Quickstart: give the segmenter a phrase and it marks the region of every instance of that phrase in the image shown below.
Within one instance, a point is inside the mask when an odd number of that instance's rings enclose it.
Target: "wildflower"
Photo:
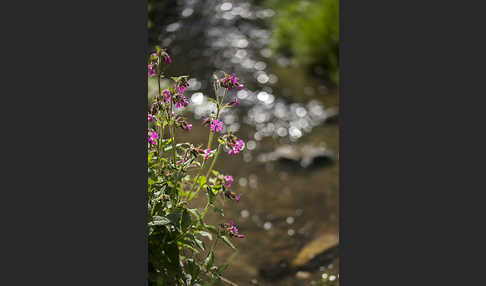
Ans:
[[[210,127],[213,132],[218,132],[222,131],[223,127],[223,122],[217,119],[215,119],[211,122],[211,126]]]
[[[238,226],[234,224],[234,223],[231,219],[229,223],[230,224],[222,224],[222,226],[228,233],[231,237],[245,238],[244,237],[244,235],[240,234],[239,233]]]
[[[189,131],[192,129],[192,124],[186,124],[183,128],[184,130]]]
[[[238,204],[239,200],[240,202],[241,194],[238,194],[236,198],[235,199],[235,200]]]
[[[148,136],[148,142],[153,146],[155,146],[157,143],[157,139],[159,138],[157,132],[150,132]]]
[[[183,129],[187,131],[190,131],[192,128],[192,124],[190,124],[182,117],[178,116],[176,119],[177,126],[182,128]]]
[[[211,122],[212,119],[209,117],[208,117],[204,119],[202,123],[203,126],[209,126]]]
[[[151,112],[149,112],[153,115],[157,114],[158,110],[159,110],[159,106],[158,102],[154,102],[151,107]]]
[[[186,89],[186,87],[184,86],[176,86],[175,88],[176,92],[181,93],[183,93]]]
[[[174,96],[175,106],[177,108],[179,108],[186,107],[189,103],[186,97],[182,94],[179,93]]]
[[[154,117],[153,116],[153,115],[149,113],[148,116],[148,121],[151,122],[152,122]]]
[[[238,106],[240,105],[239,102],[238,97],[236,96],[234,101],[229,102],[228,105],[230,106],[234,105]]]
[[[234,192],[230,191],[225,191],[224,196],[225,194],[225,197],[231,200],[235,200],[238,203],[240,199],[241,195],[236,195]]]
[[[224,186],[228,188],[232,186],[231,185],[234,181],[233,177],[230,175],[226,176],[224,176]]]
[[[153,64],[148,64],[148,76],[152,76],[156,75],[156,69]]]
[[[189,84],[187,80],[187,76],[181,76],[177,78],[175,78],[176,82],[176,84],[174,87],[175,91],[178,93],[183,93],[189,86]]]
[[[161,52],[161,57],[163,57],[165,62],[167,63],[167,64],[172,62],[172,60],[168,53],[164,51]]]
[[[207,148],[209,149],[207,149],[204,151],[205,157],[206,160],[210,158],[209,157],[212,151],[210,150],[212,149]]]
[[[243,140],[239,139],[234,143],[232,142],[229,143],[229,149],[228,154],[232,155],[236,155],[237,154],[242,150],[243,146]]]
[[[167,103],[170,101],[171,95],[170,91],[168,90],[163,90],[163,92],[164,102]]]
[[[238,90],[241,90],[244,86],[240,83],[238,78],[233,74],[229,75],[226,74],[225,77],[222,78],[218,80],[220,86],[229,90],[231,90],[235,87],[237,87]]]

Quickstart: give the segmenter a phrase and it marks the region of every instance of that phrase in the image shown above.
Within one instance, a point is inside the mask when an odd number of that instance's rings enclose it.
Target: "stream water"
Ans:
[[[212,73],[223,70],[228,73],[234,73],[245,83],[245,90],[231,92],[230,97],[239,96],[241,107],[226,109],[221,115],[226,127],[245,140],[245,148],[240,156],[221,155],[216,168],[236,178],[231,190],[242,194],[241,201],[237,204],[226,202],[224,219],[237,221],[245,238],[234,241],[238,248],[237,253],[222,244],[218,246],[218,264],[232,261],[224,276],[239,285],[338,285],[338,257],[304,274],[284,270],[307,244],[320,235],[330,232],[337,232],[338,220],[339,178],[339,123],[335,120],[331,122],[327,120],[333,110],[337,109],[339,103],[337,90],[307,71],[297,67],[292,59],[274,55],[269,48],[271,32],[267,22],[276,12],[264,8],[259,1],[206,1],[185,0],[181,1],[165,1],[165,8],[159,13],[150,34],[150,48],[157,44],[167,48],[174,62],[165,72],[169,75],[190,75],[190,87],[184,94],[192,100],[186,112],[193,126],[192,132],[177,132],[181,139],[203,144],[207,142],[208,131],[198,123],[215,108],[206,98],[214,92],[211,85]],[[263,162],[259,159],[261,154],[273,151],[278,147],[289,144],[299,146],[306,144],[324,147],[337,155],[330,165],[307,168],[286,165],[278,162]],[[281,273],[268,279],[265,274],[266,269],[282,269]],[[149,79],[149,97],[156,92],[155,83]],[[221,223],[221,217],[211,214],[207,219],[217,224]],[[329,284],[322,284],[322,277],[326,278]]]

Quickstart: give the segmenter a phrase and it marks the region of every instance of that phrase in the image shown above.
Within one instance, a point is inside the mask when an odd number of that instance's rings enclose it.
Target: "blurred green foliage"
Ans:
[[[309,0],[303,1],[281,0],[266,0],[266,6],[274,10],[276,14],[272,22],[273,29],[272,48],[278,52],[290,56],[294,56],[297,60],[299,64],[312,68],[319,67],[324,70],[328,77],[330,79],[337,84],[339,80],[339,0]]]

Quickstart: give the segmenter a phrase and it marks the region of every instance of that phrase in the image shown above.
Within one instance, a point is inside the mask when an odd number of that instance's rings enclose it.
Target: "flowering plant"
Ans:
[[[226,94],[235,87],[239,90],[244,87],[234,75],[225,74],[223,78],[214,77],[215,98],[209,98],[217,105],[217,111],[202,122],[209,132],[207,146],[198,146],[185,142],[176,142],[176,126],[187,132],[193,127],[180,113],[189,103],[183,92],[189,87],[187,76],[171,77],[172,86],[167,89],[161,89],[161,79],[166,77],[162,71],[164,66],[171,63],[172,59],[164,49],[157,47],[155,52],[151,54],[148,66],[148,76],[157,78],[158,92],[152,100],[148,116],[148,227],[148,275],[149,285],[191,285],[215,282],[220,285],[222,280],[231,283],[221,275],[228,265],[216,266],[214,253],[217,242],[221,241],[235,250],[230,238],[243,238],[236,224],[231,220],[216,226],[208,224],[204,220],[206,213],[210,209],[223,216],[223,211],[216,203],[217,199],[233,201],[237,203],[241,196],[229,190],[234,180],[232,176],[214,170],[215,164],[224,146],[230,155],[237,155],[243,148],[243,141],[230,132],[223,134],[214,140],[217,135],[223,131],[224,123],[219,117],[221,110],[238,104],[237,98],[225,103]],[[206,194],[206,206],[199,208],[189,208],[188,204],[200,194]],[[213,140],[218,145],[212,150]],[[205,244],[210,241],[210,248]]]

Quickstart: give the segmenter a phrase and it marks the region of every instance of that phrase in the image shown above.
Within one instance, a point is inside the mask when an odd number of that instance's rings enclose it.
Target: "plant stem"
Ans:
[[[221,276],[219,276],[220,279],[225,282],[233,286],[237,286],[239,285]]]
[[[221,147],[223,145],[219,144],[221,145],[218,145],[218,148],[216,152],[215,156],[209,169],[207,173],[206,172],[206,177],[208,177],[211,172],[212,171],[216,161],[217,161]]]
[[[204,217],[208,209],[210,204],[209,199],[208,200],[208,201],[205,206],[205,207],[202,212],[201,214],[201,218],[205,218]]]
[[[209,169],[206,174],[206,179],[208,179],[211,172],[212,171],[215,164],[218,158],[220,151],[222,145],[221,144],[219,145],[214,158]],[[196,189],[195,196],[196,196],[200,190],[201,186],[200,184],[197,190]]]
[[[190,195],[194,190],[198,180],[205,166],[205,164],[207,160],[203,159],[203,161],[201,167],[198,172],[196,176],[192,188],[191,186],[191,190],[189,193],[187,198],[189,198]],[[214,134],[214,132],[210,131],[210,132],[207,145],[207,149],[210,149],[211,147],[212,141]]]
[[[173,156],[174,166],[176,166],[176,147],[175,130],[175,121],[172,126],[172,134],[173,142],[172,140],[173,150]]]
[[[227,89],[224,89],[224,93],[220,103],[220,105],[222,105],[225,97],[227,93]],[[219,116],[220,106],[218,106],[217,117]]]

